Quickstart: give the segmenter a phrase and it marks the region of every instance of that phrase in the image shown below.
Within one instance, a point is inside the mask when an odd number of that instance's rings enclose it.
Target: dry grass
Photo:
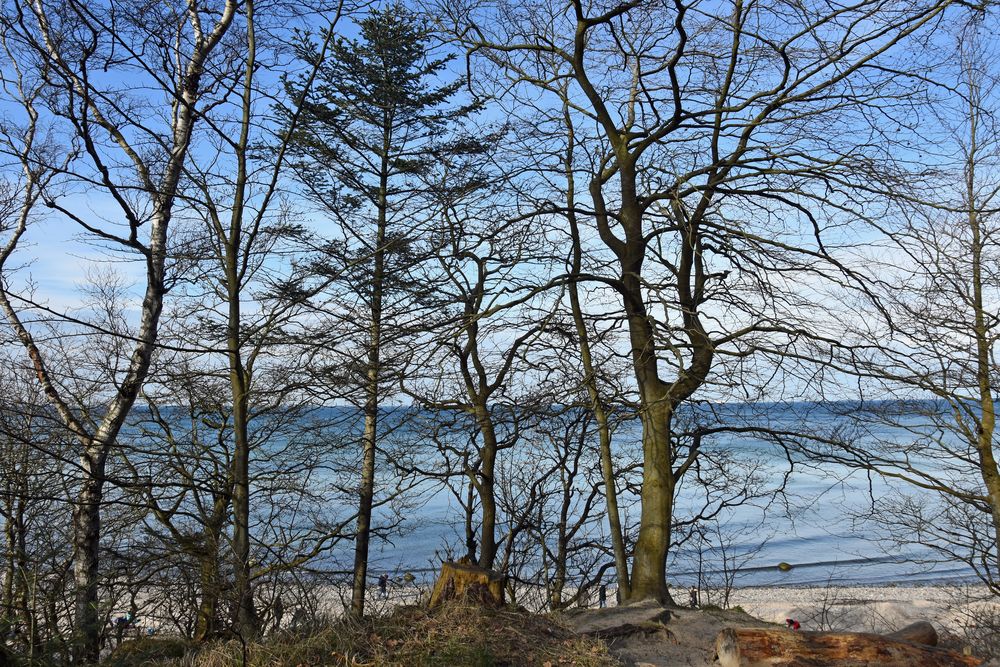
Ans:
[[[237,641],[208,645],[174,659],[153,658],[143,660],[138,654],[129,666],[148,665],[167,667],[311,667],[317,666],[442,667],[448,666],[479,667],[522,666],[555,667],[559,665],[575,665],[581,667],[608,667],[619,665],[602,642],[576,636],[564,626],[549,618],[512,608],[490,609],[466,602],[454,602],[431,611],[416,607],[403,607],[386,616],[368,619],[363,622],[339,621],[308,635],[283,634],[245,647]]]

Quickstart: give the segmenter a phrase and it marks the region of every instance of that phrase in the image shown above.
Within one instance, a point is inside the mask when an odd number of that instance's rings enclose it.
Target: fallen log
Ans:
[[[504,591],[505,579],[502,575],[470,563],[444,562],[439,576],[433,589],[429,603],[431,609],[447,600],[459,598],[468,598],[484,604],[499,605],[504,603]]]
[[[716,642],[717,657],[721,667],[969,667],[976,667],[983,663],[980,659],[936,647],[873,634],[838,632],[800,632],[775,628],[725,628],[718,636]]]

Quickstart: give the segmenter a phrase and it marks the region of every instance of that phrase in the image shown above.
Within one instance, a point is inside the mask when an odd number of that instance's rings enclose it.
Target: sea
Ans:
[[[905,585],[977,581],[973,569],[926,545],[893,538],[886,526],[886,515],[902,498],[935,502],[935,493],[837,461],[816,459],[808,450],[839,454],[837,443],[848,443],[862,451],[905,453],[915,465],[953,475],[953,465],[925,445],[930,441],[955,446],[958,438],[946,428],[953,418],[946,406],[928,400],[903,403],[812,402],[710,405],[696,403],[678,423],[682,429],[703,431],[701,450],[705,458],[754,468],[760,497],[717,510],[711,518],[676,531],[687,538],[673,548],[668,563],[668,580],[675,586],[709,585],[756,586]],[[374,578],[384,571],[395,579],[411,575],[419,581],[432,578],[441,559],[450,554],[446,546],[462,544],[462,514],[452,492],[425,486],[421,503],[399,524],[400,532],[389,540],[372,542],[370,573]],[[674,513],[682,520],[705,511],[705,484],[695,483],[695,475],[713,485],[718,497],[738,499],[738,476],[728,485],[712,478],[711,465],[695,472],[693,467],[679,492]],[[637,420],[622,419],[615,431],[616,461],[621,463],[639,458],[641,429]],[[637,485],[622,489],[620,502],[627,517],[638,517]],[[375,521],[399,521],[393,510],[383,510]],[[516,449],[501,451],[501,457],[519,457]],[[603,576],[613,586],[613,568]]]

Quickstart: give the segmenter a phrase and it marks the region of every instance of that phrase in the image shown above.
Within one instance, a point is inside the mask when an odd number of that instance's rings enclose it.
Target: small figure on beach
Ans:
[[[800,630],[801,626],[800,622],[795,619],[790,618],[786,618],[786,627],[795,631]]]
[[[467,553],[465,557],[469,560],[467,562],[474,564],[478,562],[476,555],[478,546],[477,541],[473,535],[468,535],[466,544],[467,548]]]
[[[605,584],[601,584],[599,588],[599,595],[598,597],[599,607],[602,608],[606,607],[607,599],[607,587]]]
[[[387,587],[389,580],[388,574],[384,573],[378,578],[378,585],[380,593],[382,599],[387,599],[388,595],[387,591]]]
[[[280,596],[276,596],[273,606],[274,630],[276,632],[280,630],[283,618],[284,609],[282,600]]]
[[[116,644],[121,644],[128,629],[134,625],[135,621],[135,617],[132,611],[131,611],[124,615],[117,617],[114,622]]]
[[[698,591],[696,587],[692,586],[689,591],[689,602],[692,609],[698,607]]]

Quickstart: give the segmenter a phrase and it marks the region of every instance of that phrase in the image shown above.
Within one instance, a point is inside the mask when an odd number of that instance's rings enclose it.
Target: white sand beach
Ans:
[[[730,606],[740,606],[749,614],[767,622],[784,623],[787,618],[797,619],[806,630],[833,630],[881,632],[891,631],[920,620],[931,622],[941,631],[959,635],[986,624],[996,625],[1000,616],[1000,600],[991,599],[984,585],[944,584],[911,586],[888,584],[879,586],[778,587],[759,587],[735,589],[730,600]]]

